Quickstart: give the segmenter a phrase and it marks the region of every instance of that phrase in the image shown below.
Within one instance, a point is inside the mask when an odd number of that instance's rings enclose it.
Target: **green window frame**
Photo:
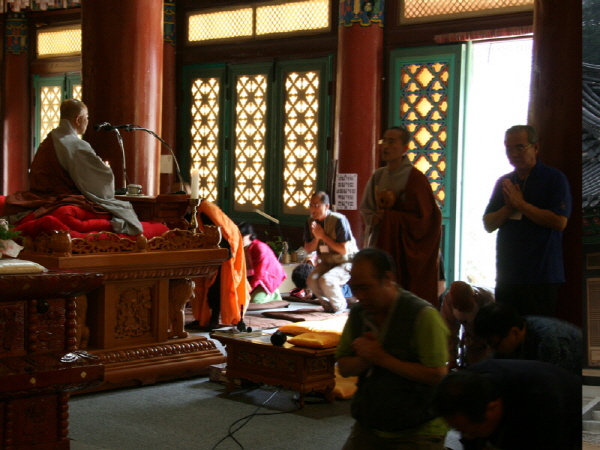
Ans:
[[[183,144],[182,166],[186,168],[199,167],[201,176],[200,195],[214,202],[235,221],[247,220],[256,223],[267,222],[254,211],[259,210],[276,217],[285,225],[301,226],[306,218],[310,193],[326,188],[328,162],[331,157],[330,144],[330,110],[331,56],[317,59],[273,62],[256,64],[187,66],[183,70],[184,106],[182,110]]]
[[[34,91],[35,107],[34,130],[34,139],[33,146],[35,152],[48,133],[58,125],[60,117],[60,105],[65,99],[74,98],[81,100],[81,74],[66,74],[59,76],[45,77],[38,75],[34,76]]]
[[[412,133],[408,156],[416,167],[426,175],[430,182],[432,189],[442,213],[442,251],[445,263],[445,279],[449,282],[453,281],[459,270],[460,259],[455,242],[460,233],[458,188],[461,174],[459,151],[462,147],[462,112],[465,106],[464,91],[466,68],[466,44],[456,44],[442,47],[432,47],[396,49],[391,52],[390,65],[390,81],[389,126],[404,125]]]

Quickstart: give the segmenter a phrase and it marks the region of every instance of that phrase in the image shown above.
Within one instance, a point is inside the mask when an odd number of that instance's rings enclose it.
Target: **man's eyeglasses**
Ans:
[[[521,145],[511,146],[506,146],[505,148],[507,153],[515,152],[519,153],[523,153],[524,152],[532,146],[535,144],[531,143],[529,145],[525,146]]]

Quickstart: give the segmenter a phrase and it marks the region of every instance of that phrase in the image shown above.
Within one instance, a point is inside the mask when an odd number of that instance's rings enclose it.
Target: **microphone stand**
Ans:
[[[115,189],[115,194],[119,195],[123,195],[127,193],[127,187],[126,187],[129,183],[128,177],[126,171],[126,160],[124,147],[122,137],[118,129],[115,128],[114,130],[117,135],[118,140],[122,153],[123,172],[125,185],[122,189]]]
[[[131,131],[140,130],[145,131],[153,136],[161,142],[170,152],[172,156],[176,166],[178,181],[179,179],[180,189],[179,193],[186,194],[183,181],[179,166],[178,161],[171,147],[160,137],[154,132],[146,128],[140,127],[136,125],[132,125],[125,128],[126,131]]]

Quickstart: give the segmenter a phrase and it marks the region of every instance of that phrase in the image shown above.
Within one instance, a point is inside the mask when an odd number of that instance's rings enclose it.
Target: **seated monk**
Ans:
[[[114,199],[114,176],[111,168],[104,163],[87,142],[79,138],[77,134],[84,134],[88,124],[88,109],[83,102],[73,99],[68,99],[61,104],[60,113],[61,117],[59,126],[50,132],[38,149],[31,165],[29,178],[30,190],[17,192],[7,196],[2,213],[12,225],[31,213],[35,219],[45,216],[61,206],[74,205],[86,211],[111,215],[111,228],[116,233],[135,235],[142,233],[143,228],[130,203]]]

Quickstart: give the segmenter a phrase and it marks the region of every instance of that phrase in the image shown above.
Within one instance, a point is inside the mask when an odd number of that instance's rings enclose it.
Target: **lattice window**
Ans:
[[[309,1],[291,2],[286,2],[279,4],[257,7],[256,10],[256,34],[261,35],[277,33],[284,33],[304,30],[329,29],[329,0],[307,0]]]
[[[235,210],[240,211],[251,211],[256,208],[264,206],[265,194],[265,169],[266,147],[265,138],[266,130],[267,94],[267,74],[257,74],[255,75],[239,75],[236,82],[235,147],[234,153],[235,157],[234,170],[235,187],[234,194]]]
[[[251,37],[294,32],[309,31],[329,31],[331,26],[330,21],[330,0],[310,0],[292,1],[286,0],[261,6],[251,5],[237,9],[222,10],[191,14],[188,19],[188,41],[196,43],[208,42],[221,39],[245,39]]]
[[[82,101],[82,85],[80,84],[72,85],[71,98]]]
[[[400,103],[400,116],[403,124],[412,134],[408,155],[414,166],[423,172],[428,178],[435,196],[439,203],[443,207],[446,194],[445,178],[447,131],[446,125],[448,108],[448,93],[449,65],[446,61],[437,63],[413,64],[403,65],[401,69],[401,87],[402,97]]]
[[[49,132],[58,126],[60,119],[60,107],[62,100],[62,86],[45,86],[41,88],[40,95],[41,112],[40,113],[40,137],[42,141],[45,139]]]
[[[533,9],[534,0],[403,0],[403,8],[401,8],[401,16],[400,21],[404,23],[416,21],[424,21],[447,20],[451,18],[456,18],[506,13]]]
[[[319,95],[320,73],[316,71],[287,73],[285,81],[284,130],[284,190],[283,195],[284,213],[290,213],[298,207],[308,208],[311,193],[316,190],[319,117]]]
[[[212,202],[216,202],[218,194],[217,180],[218,176],[218,161],[219,149],[218,145],[219,129],[219,107],[220,79],[214,78],[200,78],[193,80],[191,89],[192,99],[191,115],[192,119],[190,132],[192,139],[191,153],[192,167],[200,169],[200,197],[205,198]]]
[[[188,28],[188,38],[189,42],[207,41],[219,39],[246,37],[253,35],[253,8],[244,8],[242,9],[232,10],[190,15],[189,19]]]
[[[81,53],[81,44],[82,36],[80,26],[74,28],[62,29],[54,31],[39,31],[37,35],[37,52],[39,57],[74,54]]]

